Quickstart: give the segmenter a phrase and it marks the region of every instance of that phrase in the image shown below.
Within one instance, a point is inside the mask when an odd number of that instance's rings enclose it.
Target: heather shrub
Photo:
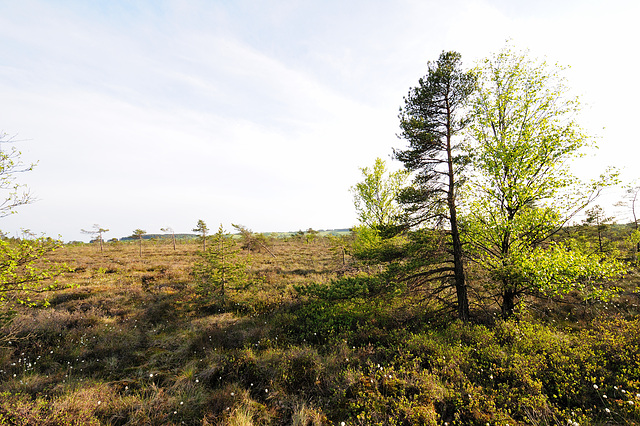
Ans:
[[[341,277],[343,278],[333,280],[327,284],[321,283],[312,283],[305,286],[294,286],[299,295],[312,297],[317,299],[330,301],[341,300],[345,300],[357,298],[364,298],[375,295],[388,288],[389,284],[385,282],[381,276],[375,276],[361,275],[363,276]]]

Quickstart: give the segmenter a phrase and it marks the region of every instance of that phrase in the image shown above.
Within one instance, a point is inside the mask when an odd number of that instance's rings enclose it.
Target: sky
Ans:
[[[344,228],[358,223],[349,188],[361,179],[360,167],[371,166],[377,156],[386,160],[392,170],[400,167],[391,157],[392,148],[402,148],[397,115],[404,97],[442,51],[457,50],[468,68],[504,47],[507,39],[519,50],[528,49],[531,56],[570,67],[564,74],[570,89],[583,100],[583,112],[578,119],[600,148],[573,166],[576,174],[585,179],[594,178],[609,165],[619,167],[624,183],[640,178],[637,166],[640,151],[636,128],[640,84],[637,80],[640,3],[635,0],[592,1],[588,0],[453,0],[449,1],[415,0],[251,0],[95,0],[0,0],[0,130],[15,141],[25,163],[38,163],[33,171],[16,176],[38,200],[19,208],[17,214],[0,219],[0,229],[10,236],[20,235],[23,229],[68,241],[90,239],[80,231],[97,224],[110,230],[104,238],[123,238],[139,228],[153,234],[169,226],[177,233],[190,232],[201,218],[213,229],[240,224],[259,233]],[[620,195],[611,193],[607,202],[612,203]]]

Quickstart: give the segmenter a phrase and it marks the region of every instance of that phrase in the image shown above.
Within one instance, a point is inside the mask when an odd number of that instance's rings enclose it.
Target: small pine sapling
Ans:
[[[194,265],[193,272],[196,279],[196,291],[201,297],[208,299],[212,296],[224,305],[226,302],[229,290],[238,288],[247,281],[246,272],[246,264],[238,258],[239,249],[235,241],[232,236],[224,231],[221,224],[218,231],[210,237],[210,244],[207,249],[199,253],[200,258]]]

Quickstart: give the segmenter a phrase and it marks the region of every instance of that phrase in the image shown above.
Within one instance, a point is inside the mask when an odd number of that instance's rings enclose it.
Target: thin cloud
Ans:
[[[249,2],[50,2],[28,1],[0,3],[0,57],[1,129],[29,140],[20,146],[27,161],[41,160],[36,170],[21,177],[42,200],[3,220],[0,228],[13,232],[21,227],[56,235],[60,232],[66,240],[84,238],[78,230],[97,222],[112,229],[113,236],[125,236],[137,227],[171,226],[177,231],[188,231],[200,217],[210,222],[239,222],[260,231],[353,226],[356,219],[348,188],[359,179],[359,167],[370,165],[376,157],[387,157],[398,141],[397,109],[408,90],[426,71],[426,64],[444,50],[460,50],[467,65],[501,48],[506,38],[513,38],[517,46],[574,64],[569,84],[588,94],[594,120],[612,127],[603,136],[614,153],[628,146],[629,125],[624,123],[634,109],[626,106],[611,116],[606,105],[619,103],[620,93],[633,93],[638,89],[617,80],[603,83],[606,62],[618,64],[618,74],[631,81],[630,56],[623,53],[639,32],[631,23],[633,4],[614,2],[609,6],[574,1],[559,8],[550,3],[530,9],[504,2],[464,0],[435,5],[417,1],[383,2],[281,2],[274,4]],[[590,30],[599,21],[608,31]]]

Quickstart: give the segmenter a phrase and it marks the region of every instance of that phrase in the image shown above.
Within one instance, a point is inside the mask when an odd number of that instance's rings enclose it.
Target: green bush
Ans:
[[[391,288],[390,284],[384,281],[382,277],[378,276],[356,276],[354,277],[345,277],[333,280],[327,284],[312,283],[305,286],[296,286],[294,287],[298,294],[303,296],[307,296],[327,301],[342,300],[357,298],[364,298],[378,294]]]

